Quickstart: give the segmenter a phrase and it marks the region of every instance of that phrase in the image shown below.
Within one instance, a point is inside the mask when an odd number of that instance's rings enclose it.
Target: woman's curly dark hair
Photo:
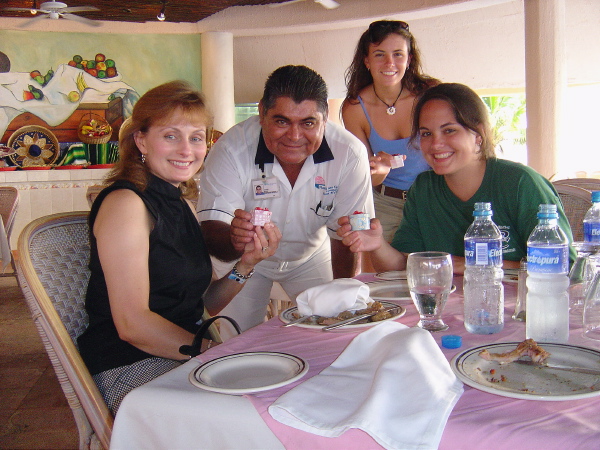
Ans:
[[[422,73],[421,55],[414,36],[410,33],[408,23],[401,21],[384,20],[371,23],[369,27],[362,35],[357,45],[352,63],[345,72],[347,94],[344,102],[349,101],[355,103],[361,90],[365,87],[373,83],[372,75],[363,62],[369,53],[370,44],[379,45],[391,34],[398,34],[407,40],[410,62],[402,79],[402,84],[405,89],[418,96],[431,86],[438,84],[440,81]]]

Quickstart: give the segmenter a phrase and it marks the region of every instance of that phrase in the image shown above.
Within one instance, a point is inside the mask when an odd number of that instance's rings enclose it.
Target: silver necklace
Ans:
[[[385,101],[380,98],[375,89],[375,87],[373,84],[373,89],[376,96],[387,108],[387,111],[386,111],[388,115],[394,115],[396,112],[395,103],[397,102],[403,91],[403,86],[402,84],[400,92],[398,95],[395,101],[390,105],[388,105]]]

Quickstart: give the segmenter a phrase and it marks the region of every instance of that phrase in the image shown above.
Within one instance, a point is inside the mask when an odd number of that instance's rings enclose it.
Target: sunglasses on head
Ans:
[[[372,22],[369,26],[369,30],[388,29],[397,29],[399,28],[404,30],[409,31],[409,26],[406,22],[402,21],[381,20],[381,21]]]

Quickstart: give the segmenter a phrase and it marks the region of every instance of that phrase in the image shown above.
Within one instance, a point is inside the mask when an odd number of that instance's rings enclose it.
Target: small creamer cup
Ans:
[[[358,214],[353,214],[349,216],[350,223],[353,231],[366,230],[370,230],[370,218],[369,214],[363,213]]]
[[[395,154],[397,155],[393,155],[391,162],[391,168],[394,169],[399,168],[404,166],[404,159],[403,155],[399,154]]]
[[[264,227],[265,224],[271,220],[271,218],[272,212],[265,209],[266,210],[256,208],[256,209],[252,211],[252,217],[251,221],[254,226],[259,226]]]

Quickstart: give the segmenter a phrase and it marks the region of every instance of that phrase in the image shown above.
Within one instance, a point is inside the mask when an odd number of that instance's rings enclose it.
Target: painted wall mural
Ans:
[[[183,79],[200,87],[200,41],[198,35],[97,35],[89,33],[52,33],[9,31],[0,31],[0,145],[4,145],[3,150],[5,166],[28,168],[37,168],[78,164],[105,164],[113,162],[118,154],[115,142],[121,125],[132,112],[133,106],[141,94],[158,84],[175,79]]]

